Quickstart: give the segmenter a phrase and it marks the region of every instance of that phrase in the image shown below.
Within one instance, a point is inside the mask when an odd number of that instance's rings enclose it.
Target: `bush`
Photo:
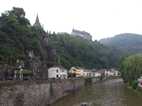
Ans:
[[[131,85],[133,89],[136,89],[138,86],[138,82],[139,81],[135,80],[131,82],[133,83]]]

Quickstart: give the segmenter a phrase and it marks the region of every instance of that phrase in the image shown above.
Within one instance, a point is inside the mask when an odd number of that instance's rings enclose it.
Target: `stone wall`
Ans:
[[[74,91],[78,89],[85,84],[83,79],[69,79],[67,80],[55,80],[33,81],[12,81],[0,82],[0,106],[46,106],[54,102],[58,99],[68,94],[72,91]]]

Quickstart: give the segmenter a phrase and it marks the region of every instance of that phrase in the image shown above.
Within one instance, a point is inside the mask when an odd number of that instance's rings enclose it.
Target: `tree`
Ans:
[[[123,78],[125,82],[127,82],[131,84],[134,82],[132,81],[136,81],[142,74],[142,54],[138,54],[130,56],[129,56],[125,58],[121,61],[120,68],[121,73],[122,77]]]
[[[18,8],[14,7],[11,11],[6,11],[5,14],[4,12],[0,18],[0,52],[0,61],[4,61],[9,64],[14,64],[18,58],[20,58],[24,59],[26,57],[27,53],[27,51],[31,50],[38,51],[39,45],[39,38],[37,34],[35,32],[30,24],[29,20],[25,18],[25,13],[23,9],[22,8]]]
[[[49,33],[48,35],[49,37],[48,46],[55,49],[57,53],[58,58],[56,59],[60,59],[57,62],[67,68],[69,68],[73,66],[78,66],[88,68],[106,68],[111,67],[111,64],[115,62],[109,63],[112,61],[109,61],[109,60],[111,56],[111,50],[103,45],[96,41],[89,41],[80,37],[76,37],[66,33],[52,33],[54,34]]]

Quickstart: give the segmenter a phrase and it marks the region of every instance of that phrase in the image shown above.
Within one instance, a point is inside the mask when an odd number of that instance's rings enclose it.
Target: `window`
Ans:
[[[56,71],[58,74],[58,69]]]
[[[60,76],[56,75],[56,79],[57,78]]]

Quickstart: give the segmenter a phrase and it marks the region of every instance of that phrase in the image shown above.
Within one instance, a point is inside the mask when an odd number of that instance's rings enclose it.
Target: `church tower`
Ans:
[[[36,19],[36,20],[33,26],[37,28],[42,28],[42,27],[39,20],[38,13]]]

